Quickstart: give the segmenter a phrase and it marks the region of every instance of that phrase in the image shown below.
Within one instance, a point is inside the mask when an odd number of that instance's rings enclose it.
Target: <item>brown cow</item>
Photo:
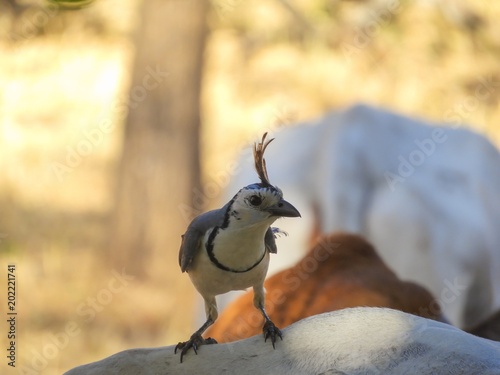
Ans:
[[[308,254],[295,266],[274,275],[264,282],[267,291],[266,308],[271,318],[279,328],[283,328],[306,317],[330,311],[359,306],[380,307],[387,307],[437,320],[444,321],[439,304],[428,291],[415,283],[402,281],[389,269],[378,255],[372,245],[358,235],[346,233],[336,233],[319,239]],[[215,323],[206,333],[221,342],[229,342],[253,336],[262,332],[262,317],[253,304],[251,293],[246,293],[227,307],[221,314]]]

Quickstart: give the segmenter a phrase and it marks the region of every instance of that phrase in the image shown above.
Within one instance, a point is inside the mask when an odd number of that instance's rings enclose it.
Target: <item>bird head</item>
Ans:
[[[249,185],[241,189],[235,196],[232,201],[231,208],[231,215],[235,217],[237,221],[247,224],[265,222],[268,226],[277,219],[281,217],[300,217],[299,211],[291,204],[283,199],[283,193],[278,187],[271,184],[267,173],[266,163],[263,156],[266,148],[273,139],[265,141],[267,133],[262,136],[262,141],[254,146],[254,157],[256,170],[261,182]]]

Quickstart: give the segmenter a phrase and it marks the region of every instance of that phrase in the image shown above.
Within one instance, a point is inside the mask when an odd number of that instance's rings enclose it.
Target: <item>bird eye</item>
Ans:
[[[249,199],[250,204],[254,206],[259,206],[262,202],[262,198],[260,196],[256,195],[252,195]]]

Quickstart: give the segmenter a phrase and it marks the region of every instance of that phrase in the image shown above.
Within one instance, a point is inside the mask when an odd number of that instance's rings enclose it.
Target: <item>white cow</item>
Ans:
[[[476,337],[449,325],[390,309],[374,308],[352,308],[314,316],[296,323],[283,330],[283,341],[278,340],[274,350],[269,342],[265,343],[261,335],[228,344],[206,345],[199,348],[198,353],[189,352],[180,364],[179,353],[174,354],[174,346],[158,348],[134,349],[123,351],[100,361],[81,366],[68,371],[65,375],[114,375],[223,374],[254,375],[266,374],[281,375],[337,374],[350,375],[442,375],[446,374],[463,375],[477,374],[486,375],[500,375],[500,343]]]
[[[275,140],[266,150],[266,159],[271,182],[283,190],[285,198],[298,208],[304,218],[297,220],[281,220],[275,224],[291,235],[278,239],[278,255],[271,260],[271,273],[291,266],[305,254],[315,228],[325,233],[341,230],[359,233],[373,243],[386,263],[403,279],[414,281],[428,288],[440,301],[446,316],[458,327],[472,327],[500,308],[500,153],[485,137],[466,129],[439,126],[364,105],[357,105],[342,111],[331,113],[315,121],[284,129],[271,135]],[[222,199],[225,203],[243,186],[256,181],[251,152],[250,146],[242,154],[236,174],[231,180]]]

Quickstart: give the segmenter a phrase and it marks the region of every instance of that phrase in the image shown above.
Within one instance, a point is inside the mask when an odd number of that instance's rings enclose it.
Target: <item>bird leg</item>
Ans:
[[[259,309],[264,317],[265,321],[263,328],[263,334],[266,342],[269,337],[271,340],[271,342],[274,349],[275,349],[275,345],[276,339],[278,336],[282,341],[282,334],[279,328],[271,321],[264,308],[262,305],[259,305]]]
[[[266,312],[264,307],[265,301],[265,290],[263,284],[253,286],[254,294],[254,301],[253,299],[254,306],[260,310],[265,320],[263,328],[263,332],[265,341],[270,337],[274,349],[277,336],[282,340],[282,334],[278,327],[272,322]]]
[[[181,350],[180,359],[181,364],[183,357],[191,347],[197,355],[198,348],[202,345],[217,344],[216,340],[210,337],[205,339],[201,336],[206,329],[214,323],[218,316],[217,306],[215,296],[204,296],[205,308],[206,315],[208,320],[192,335],[188,341],[184,342],[179,342],[176,346],[174,351],[175,355],[179,349]]]
[[[175,355],[180,348],[181,352],[180,357],[180,361],[182,364],[183,357],[187,352],[192,347],[196,355],[198,348],[202,345],[217,344],[216,340],[210,337],[205,339],[201,335],[209,326],[213,324],[213,320],[209,318],[196,332],[192,334],[189,340],[185,342],[179,342],[176,346],[174,351]]]

